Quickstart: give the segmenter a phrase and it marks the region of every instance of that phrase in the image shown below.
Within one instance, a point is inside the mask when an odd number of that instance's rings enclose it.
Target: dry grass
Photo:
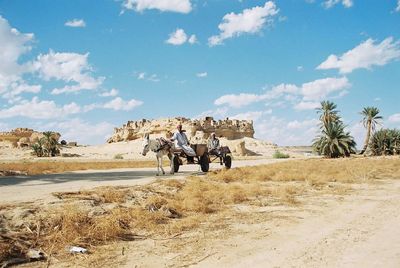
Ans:
[[[324,185],[330,182],[340,182],[345,183],[362,182],[374,179],[383,179],[400,178],[400,159],[397,157],[390,157],[386,158],[363,158],[341,159],[311,159],[305,160],[289,161],[267,165],[257,166],[257,168],[251,167],[246,167],[228,170],[216,171],[209,175],[210,178],[227,182],[271,181],[287,182],[292,181],[306,181],[309,185],[314,186]]]
[[[205,177],[190,177],[184,181],[176,180],[157,181],[149,185],[129,187],[102,187],[89,191],[54,193],[62,201],[52,207],[30,207],[33,213],[23,219],[24,225],[15,225],[11,217],[7,216],[15,207],[0,206],[0,229],[8,231],[0,234],[0,262],[22,254],[29,248],[41,248],[49,255],[62,259],[66,257],[65,246],[76,245],[88,248],[93,252],[98,246],[110,244],[116,241],[148,238],[159,239],[178,235],[193,230],[200,230],[211,217],[216,224],[208,225],[217,230],[226,226],[225,217],[235,215],[235,209],[239,204],[247,206],[268,206],[276,204],[284,204],[297,206],[301,204],[301,198],[304,194],[327,193],[334,193],[344,194],[347,190],[346,183],[365,182],[376,179],[400,178],[400,158],[357,158],[356,159],[336,160],[317,159],[285,162],[269,165],[217,171]],[[251,213],[247,212],[246,217],[251,217]]]
[[[14,163],[6,162],[0,163],[0,171],[20,171],[29,175],[31,175],[61,173],[70,171],[87,170],[91,169],[96,170],[104,169],[127,168],[137,168],[152,167],[156,167],[156,161],[141,161],[123,160],[107,161],[85,162],[81,161],[77,162],[69,161],[30,161],[12,162]]]

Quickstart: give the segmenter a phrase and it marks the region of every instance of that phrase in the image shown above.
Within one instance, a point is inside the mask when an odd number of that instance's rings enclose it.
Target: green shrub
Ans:
[[[278,150],[276,150],[273,155],[273,158],[277,159],[281,159],[288,158],[291,156],[288,154],[283,153]]]
[[[382,129],[374,133],[370,141],[370,147],[372,154],[376,156],[387,155],[396,155],[400,154],[400,130],[394,129]]]
[[[118,160],[124,159],[123,155],[121,154],[116,154],[114,157],[114,159],[120,159]]]

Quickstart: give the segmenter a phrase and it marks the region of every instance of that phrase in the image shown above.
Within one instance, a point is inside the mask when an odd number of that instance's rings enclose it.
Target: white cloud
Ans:
[[[204,78],[208,76],[208,73],[206,72],[199,72],[201,73],[197,73],[196,76],[200,78]]]
[[[304,100],[309,101],[321,100],[327,97],[330,93],[338,91],[342,91],[351,87],[351,85],[346,77],[339,78],[328,78],[320,79],[307,83],[303,83],[301,91]]]
[[[169,12],[188,13],[192,10],[192,6],[190,0],[124,0],[122,5],[124,9],[130,10],[134,10],[138,12],[141,12],[147,9],[156,9],[165,12]]]
[[[31,101],[23,101],[20,103],[11,107],[0,110],[0,118],[10,118],[19,116],[24,117],[35,119],[42,119],[61,118],[67,115],[72,114],[76,114],[81,111],[80,107],[74,102],[61,106],[57,106],[54,101],[49,101],[45,100],[41,101],[35,96]]]
[[[285,119],[274,116],[269,117],[264,117],[260,120],[254,123],[255,131],[255,136],[260,139],[273,142],[281,146],[306,145],[311,145],[312,141],[315,137],[317,133],[318,129],[318,124],[313,125],[313,120],[308,119],[303,121],[296,121],[287,122]]]
[[[304,69],[304,67],[302,66],[297,66],[297,71],[303,71]]]
[[[266,111],[251,111],[243,113],[241,113],[231,116],[228,117],[232,119],[247,120],[251,120],[256,121],[260,119],[263,115],[268,115],[272,113],[272,110],[270,109]]]
[[[10,90],[7,92],[3,94],[3,97],[9,100],[9,102],[15,102],[15,101],[20,99],[22,97],[18,96],[23,93],[39,93],[41,90],[41,85],[30,85],[26,84],[23,82],[15,82],[10,85]]]
[[[323,4],[325,8],[330,8],[336,5],[337,4],[341,3],[344,7],[348,8],[352,7],[354,3],[353,2],[352,0],[326,0]]]
[[[304,128],[315,127],[317,124],[318,126],[319,121],[315,119],[312,119],[308,120],[300,121],[296,120],[288,122],[287,127],[289,129],[300,129]]]
[[[359,45],[351,50],[348,51],[341,56],[331,55],[322,63],[316,68],[321,70],[332,69],[338,69],[340,73],[344,74],[347,73],[351,73],[353,70],[362,68],[365,69],[370,69],[374,66],[382,66],[394,60],[400,59],[400,41],[394,41],[393,37],[389,37],[377,44],[373,39],[369,39]]]
[[[117,111],[128,111],[132,110],[137,107],[141,106],[143,103],[142,101],[133,99],[129,100],[124,100],[119,97],[117,97],[112,100],[103,104],[95,103],[87,105],[84,106],[83,111],[86,112],[96,109],[111,109]]]
[[[111,136],[114,127],[111,123],[105,122],[93,123],[82,120],[78,118],[73,119],[49,124],[42,130],[51,129],[58,132],[62,134],[61,139],[69,141],[76,141],[80,144],[104,144],[108,137]]]
[[[104,92],[99,95],[102,97],[114,97],[118,95],[118,90],[114,88],[109,91]]]
[[[169,35],[169,39],[166,40],[166,43],[173,45],[180,45],[184,44],[187,40],[187,35],[183,29],[179,29],[179,27],[177,30]]]
[[[395,113],[397,114],[394,114],[388,117],[388,121],[391,123],[400,123],[400,113]]]
[[[84,20],[82,19],[72,19],[74,20],[70,20],[64,23],[66,24],[63,25],[70,27],[86,27],[86,24]]]
[[[320,102],[318,102],[302,101],[298,103],[293,107],[297,110],[311,110],[319,107],[320,106]]]
[[[51,51],[47,54],[40,54],[33,64],[33,68],[37,71],[44,80],[48,81],[52,79],[61,80],[67,83],[72,83],[74,84],[69,84],[61,88],[54,88],[51,93],[55,95],[65,93],[77,92],[83,90],[93,90],[98,88],[104,80],[104,77],[94,78],[91,74],[92,69],[88,62],[89,53],[84,54],[74,53],[61,53]]]
[[[165,42],[169,44],[177,46],[185,44],[187,41],[189,44],[193,44],[197,43],[197,39],[195,35],[191,35],[189,38],[188,36],[183,29],[179,28],[178,29],[170,34],[168,39]]]
[[[266,100],[283,99],[283,100],[294,104],[294,108],[298,110],[314,109],[319,106],[319,102],[324,99],[329,97],[333,93],[338,92],[336,98],[341,97],[348,93],[346,89],[351,88],[351,85],[346,77],[336,78],[332,77],[328,78],[318,79],[311,82],[305,83],[300,86],[298,86],[291,84],[282,84],[272,87],[272,89],[261,94],[242,93],[238,94],[228,94],[220,97],[214,101],[214,105],[226,105],[234,108],[238,108]]]
[[[21,76],[29,69],[27,65],[18,63],[21,57],[32,49],[30,45],[34,38],[32,33],[25,34],[10,26],[7,20],[0,16],[0,95],[4,98],[9,99],[10,102],[20,98],[19,95],[25,92],[32,93],[38,93],[42,88],[38,85],[29,85]]]
[[[340,3],[345,7],[348,8],[353,6],[353,1],[351,0],[326,0],[323,4],[326,8],[330,8]]]
[[[239,108],[245,106],[246,106],[255,102],[258,102],[266,98],[265,97],[264,95],[251,94],[245,93],[241,93],[237,95],[233,94],[224,95],[215,100],[214,103],[216,105],[227,105],[234,108]]]
[[[227,39],[239,36],[243,34],[254,34],[260,32],[267,23],[272,21],[272,17],[276,15],[278,11],[275,4],[271,1],[267,1],[264,6],[258,6],[248,9],[243,10],[241,13],[236,14],[232,12],[232,13],[227,14],[223,17],[222,22],[218,26],[220,33],[217,35],[211,36],[208,40],[209,46],[214,46],[223,44],[223,41]]]
[[[126,101],[119,97],[116,98],[104,104],[103,108],[116,110],[117,111],[129,111],[143,104],[143,103],[144,102],[133,99]]]
[[[196,44],[198,41],[196,35],[193,34],[189,37],[188,42],[188,43],[192,44]]]
[[[30,43],[34,40],[34,35],[31,33],[26,33],[28,34],[21,33],[16,29],[11,27],[6,19],[0,16],[0,59],[0,76],[17,76],[22,73],[24,67],[18,63],[19,58],[24,54],[30,51],[31,49]]]
[[[145,80],[153,82],[159,82],[160,80],[160,79],[157,74],[154,74],[148,75],[144,72],[140,72],[139,74],[138,72],[136,76],[138,80]]]

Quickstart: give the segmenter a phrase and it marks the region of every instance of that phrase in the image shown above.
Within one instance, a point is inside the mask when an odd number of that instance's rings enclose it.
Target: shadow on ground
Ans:
[[[167,174],[162,176],[155,176],[155,171],[111,171],[109,172],[78,173],[49,174],[45,175],[26,176],[22,176],[4,177],[0,178],[0,187],[5,186],[11,186],[21,184],[25,186],[39,185],[54,184],[77,181],[96,181],[100,182],[109,181],[118,181],[123,180],[127,181],[132,180],[136,180],[146,178],[160,178],[160,179],[174,176],[174,175]],[[175,176],[201,175],[202,173],[195,172],[191,171],[184,171],[175,174]]]

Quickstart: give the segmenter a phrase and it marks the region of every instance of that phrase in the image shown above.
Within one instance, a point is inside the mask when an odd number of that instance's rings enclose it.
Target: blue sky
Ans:
[[[269,1],[247,0],[148,0],[60,1],[44,0],[40,1],[0,0],[0,130],[7,130],[17,127],[59,131],[65,139],[91,144],[103,143],[113,129],[129,120],[148,119],[176,116],[197,117],[211,115],[217,118],[231,117],[254,120],[256,137],[272,141],[281,145],[308,145],[315,136],[317,116],[314,109],[321,100],[329,99],[337,103],[348,128],[361,144],[364,133],[359,112],[366,106],[378,106],[385,119],[383,123],[385,127],[400,127],[400,109],[395,99],[400,97],[400,0],[285,0]]]

